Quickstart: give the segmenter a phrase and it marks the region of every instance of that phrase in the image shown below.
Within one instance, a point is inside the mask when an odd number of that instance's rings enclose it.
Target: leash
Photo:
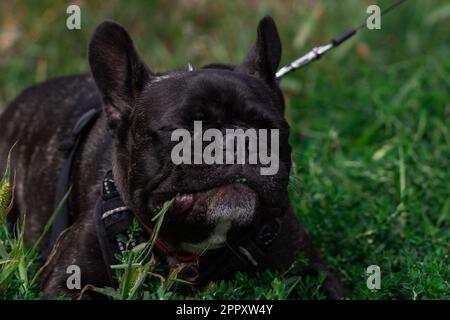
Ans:
[[[363,22],[358,26],[345,32],[334,38],[326,44],[321,46],[316,47],[311,50],[304,55],[278,70],[276,74],[276,79],[280,80],[289,73],[300,68],[305,66],[314,61],[318,59],[322,56],[327,52],[343,43],[355,35],[358,31],[366,26],[366,22]],[[389,12],[406,1],[407,0],[399,0],[390,6],[386,8],[380,12],[380,17],[387,14]]]

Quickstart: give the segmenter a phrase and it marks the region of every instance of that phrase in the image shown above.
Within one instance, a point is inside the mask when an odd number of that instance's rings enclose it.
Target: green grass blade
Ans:
[[[32,250],[31,249],[29,253],[33,253],[32,252],[37,250],[38,247],[43,240],[46,235],[49,231],[50,230],[54,220],[55,219],[67,200],[68,197],[71,192],[72,188],[71,186],[63,198],[59,203],[57,207],[52,214],[44,227],[43,231],[38,239],[35,244],[34,243]]]

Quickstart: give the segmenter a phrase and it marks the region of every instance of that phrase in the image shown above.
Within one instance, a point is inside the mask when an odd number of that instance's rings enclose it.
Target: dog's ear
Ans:
[[[257,30],[257,38],[256,42],[251,49],[242,63],[236,67],[236,71],[246,74],[255,76],[266,81],[267,83],[272,84],[275,79],[275,74],[279,65],[281,57],[281,43],[276,26],[274,21],[269,15],[260,20]]]
[[[140,59],[136,51],[131,38],[125,29],[115,22],[106,21],[98,25],[92,37],[90,42],[88,55],[91,71],[103,99],[104,106],[108,119],[109,126],[113,129],[119,128],[123,123],[132,110],[133,104],[136,98],[143,89],[146,83],[151,80],[152,74],[145,64]]]

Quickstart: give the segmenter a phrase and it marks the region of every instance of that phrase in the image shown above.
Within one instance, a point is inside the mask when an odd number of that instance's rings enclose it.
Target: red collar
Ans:
[[[195,255],[184,255],[178,254],[170,250],[168,245],[162,240],[159,238],[157,238],[155,246],[158,251],[165,254],[168,254],[181,262],[191,262],[195,261],[198,257]],[[149,239],[151,239],[153,235],[153,228],[150,227],[142,223],[141,224],[147,232],[149,237]]]

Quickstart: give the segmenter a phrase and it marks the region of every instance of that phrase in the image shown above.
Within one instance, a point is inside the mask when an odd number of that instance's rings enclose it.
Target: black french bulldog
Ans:
[[[48,261],[42,279],[42,287],[47,298],[63,295],[76,297],[80,291],[66,288],[67,266],[75,264],[81,268],[82,286],[89,284],[100,286],[111,285],[96,235],[93,215],[103,176],[111,168],[119,192],[124,202],[144,225],[152,225],[151,218],[164,201],[176,196],[173,208],[167,214],[159,235],[169,246],[169,252],[197,254],[212,244],[218,256],[226,242],[239,242],[242,236],[257,232],[266,221],[280,219],[280,231],[258,262],[255,272],[268,268],[288,269],[298,253],[304,253],[310,264],[304,274],[324,272],[327,276],[322,288],[329,298],[342,298],[342,290],[336,278],[327,270],[293,211],[287,193],[288,180],[291,166],[291,148],[288,142],[289,127],[283,116],[284,100],[275,78],[281,55],[281,44],[274,21],[268,16],[259,22],[256,42],[242,63],[236,66],[219,64],[209,65],[197,70],[180,70],[155,75],[140,59],[126,30],[115,22],[103,22],[97,27],[90,42],[88,56],[92,75],[72,76],[50,80],[24,90],[1,114],[0,163],[4,165],[9,148],[17,141],[12,160],[17,175],[14,212],[26,217],[25,241],[35,243],[53,210],[55,188],[65,157],[57,148],[66,139],[78,118],[91,108],[104,108],[84,139],[74,162],[70,203],[75,220]],[[276,128],[280,131],[279,168],[278,174],[263,176],[255,165],[175,165],[171,160],[171,132],[178,128],[192,128],[195,119],[213,128]],[[236,270],[224,266],[210,275],[211,280],[230,277]],[[209,262],[207,253],[199,257],[200,275]],[[236,182],[236,177],[245,178],[245,183]],[[224,223],[229,227],[220,229]]]

